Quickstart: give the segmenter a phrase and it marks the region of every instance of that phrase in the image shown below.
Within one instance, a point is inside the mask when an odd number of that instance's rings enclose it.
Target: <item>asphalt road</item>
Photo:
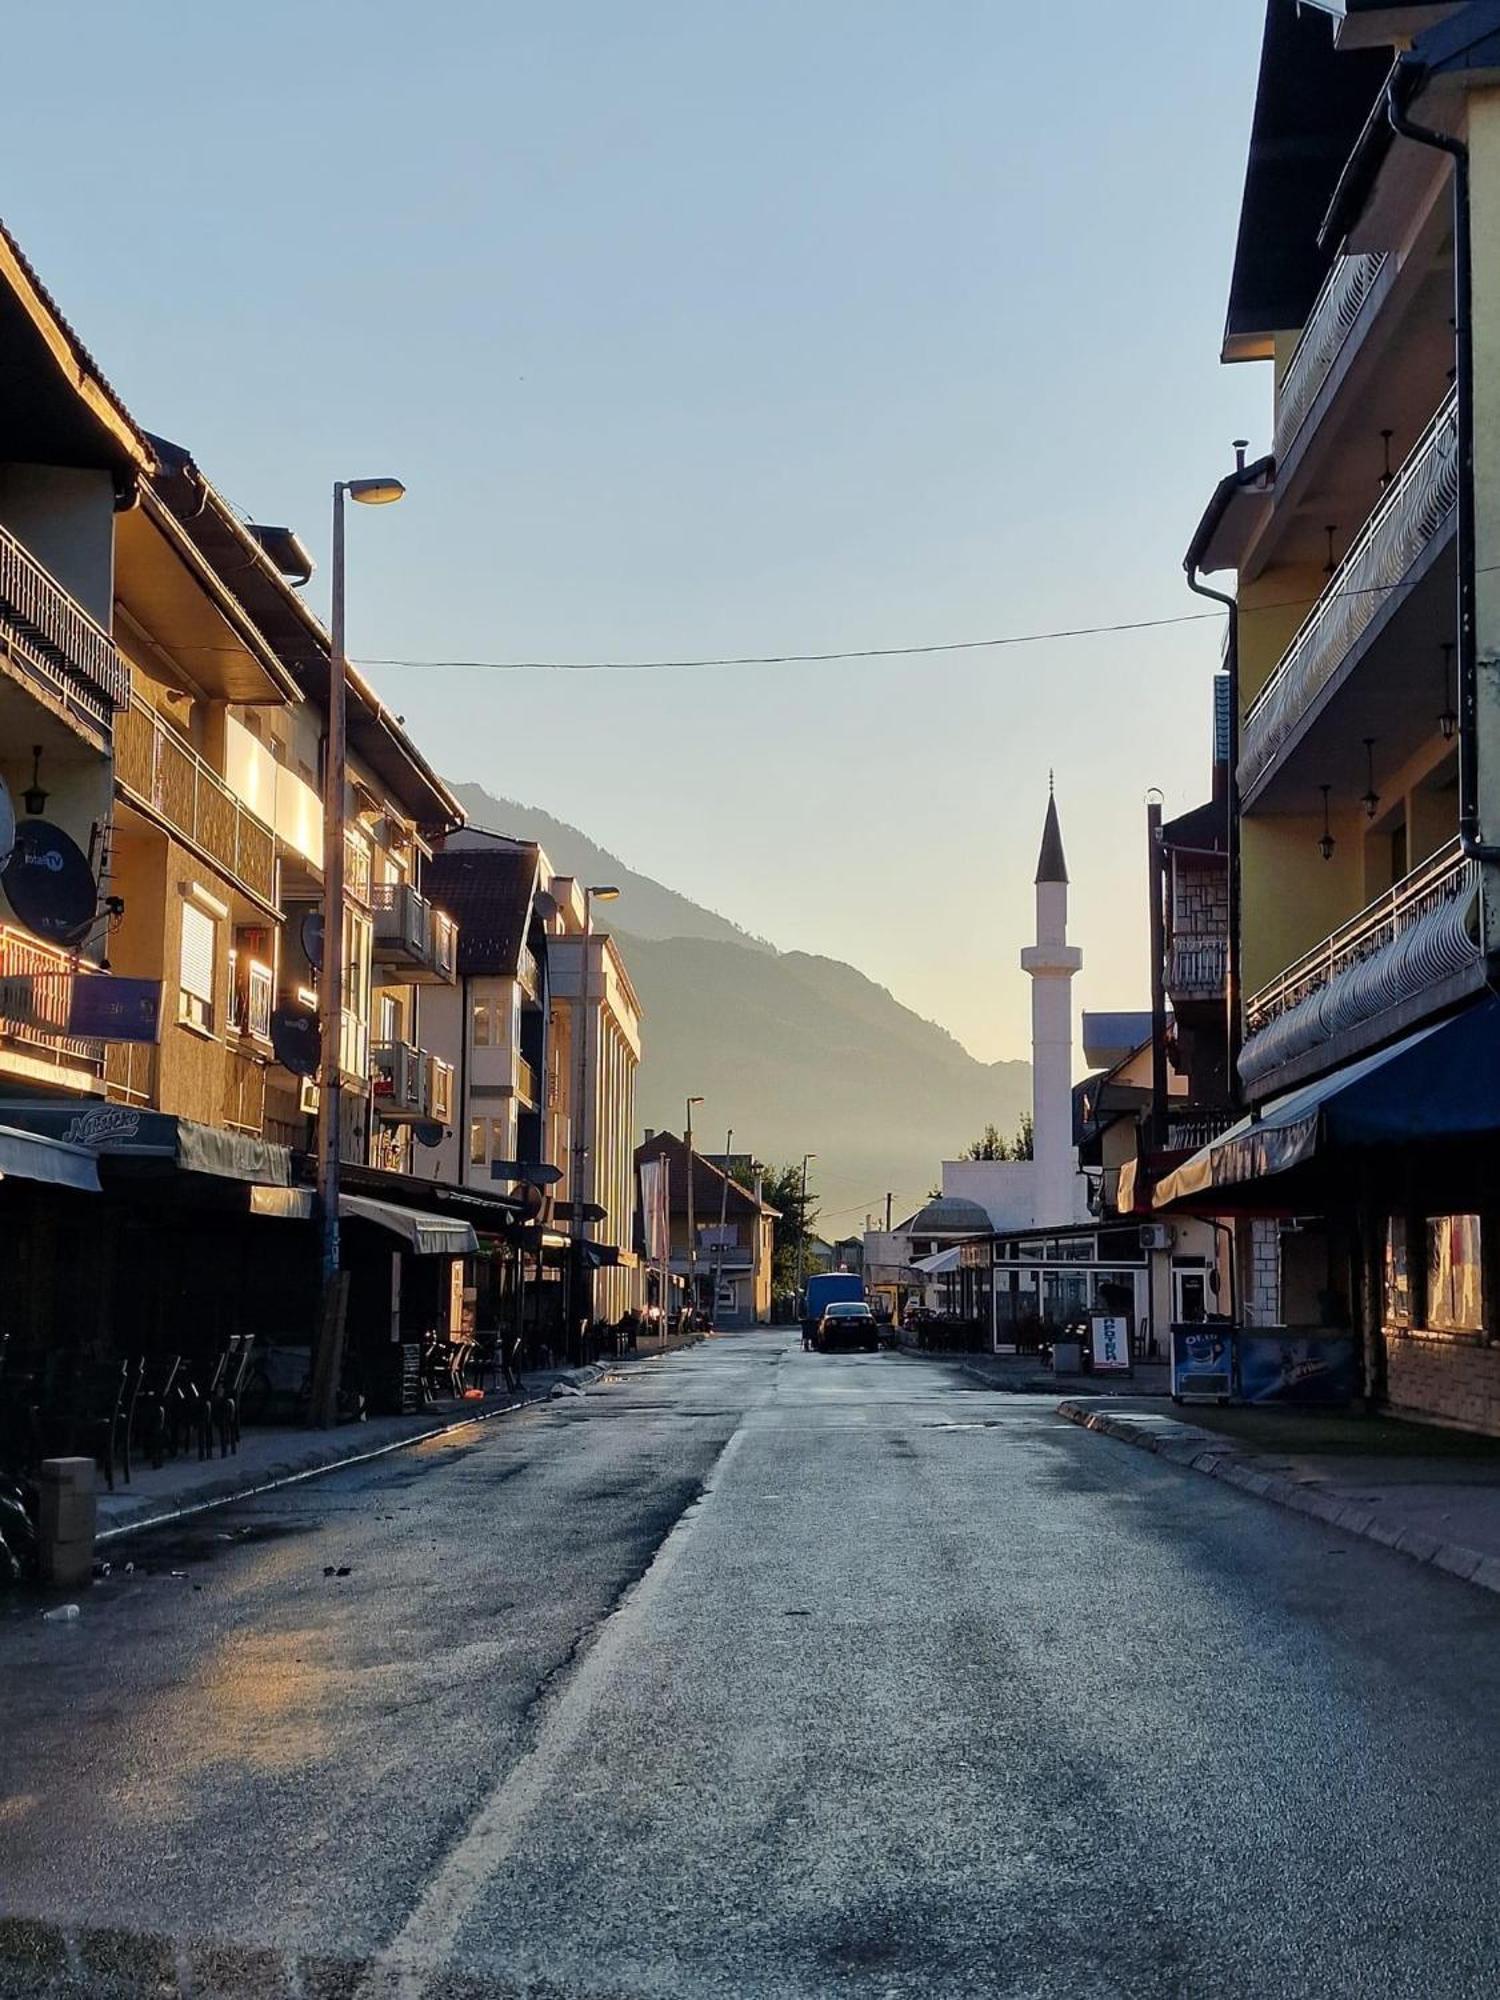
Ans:
[[[810,1357],[780,1333],[726,1337],[564,1401],[135,1539],[71,1625],[43,1625],[33,1604],[0,1598],[0,1991],[428,2000],[654,1996],[1480,1995],[1500,1986],[1500,1910],[1490,1838],[1500,1781],[1500,1609],[1492,1596],[1056,1420],[1047,1400],[984,1392],[956,1369],[892,1357]]]

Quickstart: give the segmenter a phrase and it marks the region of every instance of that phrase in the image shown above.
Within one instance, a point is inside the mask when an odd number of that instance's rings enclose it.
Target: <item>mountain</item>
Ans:
[[[916,1205],[935,1182],[940,1158],[953,1156],[990,1121],[1010,1133],[1030,1101],[1030,1067],[1025,1062],[980,1063],[941,1027],[900,1004],[890,992],[844,962],[799,952],[783,953],[628,866],[577,829],[535,808],[492,797],[475,784],[454,786],[473,824],[541,843],[560,871],[620,885],[622,895],[607,912],[645,1011],[643,1060],[638,1080],[638,1123],[681,1132],[687,1095],[703,1095],[698,1143],[718,1148],[721,1128],[734,1124],[736,1146],[772,1163],[818,1154],[811,1178],[822,1194],[824,1221],[835,1234],[858,1228],[891,1190],[899,1211]]]

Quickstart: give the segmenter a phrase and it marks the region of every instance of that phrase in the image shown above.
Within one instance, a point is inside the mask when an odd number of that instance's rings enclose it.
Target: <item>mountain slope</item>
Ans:
[[[681,1131],[687,1095],[704,1096],[697,1127],[705,1145],[721,1145],[723,1128],[734,1125],[737,1145],[774,1164],[816,1152],[813,1181],[822,1194],[825,1221],[835,1232],[858,1227],[890,1189],[899,1208],[914,1206],[936,1179],[938,1160],[955,1154],[990,1121],[1011,1132],[1029,1103],[1030,1071],[1026,1062],[980,1063],[941,1027],[903,1006],[884,988],[844,962],[799,952],[781,953],[688,899],[631,869],[579,830],[538,809],[494,798],[476,785],[454,786],[473,823],[541,843],[560,871],[621,886],[621,899],[600,913],[619,942],[645,1011],[643,1060],[638,1082],[638,1124]]]
[[[769,947],[726,919],[631,868],[576,827],[536,807],[492,796],[479,784],[452,785],[472,825],[540,844],[559,871],[587,882],[616,884],[622,897],[610,907],[614,925],[646,938],[705,937],[769,951]]]

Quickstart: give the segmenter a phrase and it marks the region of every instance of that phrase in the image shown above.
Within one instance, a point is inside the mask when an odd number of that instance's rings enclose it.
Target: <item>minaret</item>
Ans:
[[[1072,978],[1082,966],[1082,952],[1067,943],[1068,876],[1056,807],[1049,774],[1049,796],[1035,881],[1036,943],[1021,952],[1021,966],[1032,977],[1034,1201],[1033,1221],[1037,1226],[1075,1221],[1077,1159],[1072,1136]]]

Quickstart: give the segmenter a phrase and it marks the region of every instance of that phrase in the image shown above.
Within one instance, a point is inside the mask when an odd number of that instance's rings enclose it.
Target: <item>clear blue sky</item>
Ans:
[[[252,517],[291,522],[322,555],[331,478],[394,470],[411,489],[403,507],[353,522],[351,646],[364,657],[630,658],[891,645],[1189,612],[1179,555],[1236,433],[1265,443],[1269,380],[1217,362],[1262,11],[1260,0],[1034,0],[576,0],[546,6],[503,0],[260,0],[254,8],[80,1],[13,12],[4,213],[138,420],[183,442]],[[1143,794],[1154,783],[1180,809],[1205,790],[1215,624],[1165,632],[916,661],[611,677],[376,671],[374,679],[445,772],[546,807],[777,944],[849,958],[988,1057],[1026,1054],[1027,993],[1018,970],[1049,764],[1056,767],[1088,1006],[1144,1003]]]

